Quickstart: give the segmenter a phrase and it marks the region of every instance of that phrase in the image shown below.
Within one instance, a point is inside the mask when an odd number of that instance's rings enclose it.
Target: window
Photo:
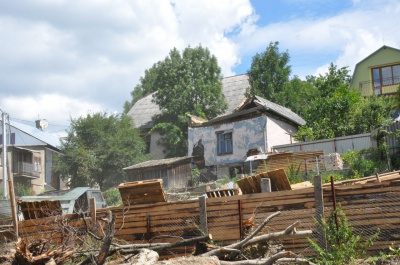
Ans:
[[[391,66],[387,66],[378,68],[373,68],[372,71],[372,76],[374,89],[374,93],[378,95],[382,93],[381,88],[384,86],[388,86],[395,85],[400,83],[400,65],[395,65]]]
[[[232,149],[232,132],[224,132],[222,133],[217,133],[218,149],[218,155],[229,154],[231,154],[233,150]]]

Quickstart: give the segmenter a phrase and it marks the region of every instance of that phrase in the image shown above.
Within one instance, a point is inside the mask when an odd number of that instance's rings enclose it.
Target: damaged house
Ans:
[[[222,79],[222,90],[228,104],[228,108],[223,115],[210,120],[205,120],[201,118],[189,115],[190,119],[188,131],[188,156],[193,157],[193,165],[201,170],[202,181],[212,180],[225,175],[233,176],[237,173],[245,173],[244,162],[249,152],[260,150],[260,152],[269,152],[273,146],[294,143],[292,135],[296,133],[300,125],[304,125],[305,121],[289,109],[259,97],[249,98],[245,96],[247,90],[250,86],[247,75],[238,75]],[[127,115],[131,117],[134,122],[135,127],[140,129],[148,144],[148,151],[154,160],[150,163],[160,163],[165,157],[162,146],[157,143],[160,138],[160,133],[150,130],[153,126],[152,117],[160,112],[158,105],[152,101],[153,93],[136,102]],[[131,174],[130,181],[139,180]],[[151,170],[152,165],[147,165],[151,168],[145,170]]]
[[[252,154],[263,153],[267,153],[274,145],[288,144],[293,142],[293,136],[297,131],[299,126],[304,125],[305,121],[299,116],[289,109],[257,96],[251,98],[247,98],[244,102],[235,112],[209,120],[205,120],[191,115],[188,132],[188,154],[194,156],[194,162],[208,180],[228,176],[233,177],[237,174],[249,173],[249,168],[244,165],[247,156]]]

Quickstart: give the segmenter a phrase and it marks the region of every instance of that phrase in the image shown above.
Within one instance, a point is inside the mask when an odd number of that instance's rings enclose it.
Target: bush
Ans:
[[[108,206],[119,206],[123,205],[121,196],[119,191],[118,188],[111,188],[102,193],[104,196]]]
[[[352,151],[347,153],[342,156],[344,162],[349,165],[349,174],[354,178],[369,176],[383,171],[387,169],[387,161],[385,161],[385,156],[383,153],[384,151],[379,148],[370,148],[368,149]]]
[[[361,235],[355,235],[353,229],[348,223],[348,222],[346,217],[340,206],[336,210],[331,212],[327,222],[323,219],[322,224],[317,224],[326,235],[327,249],[324,249],[308,237],[308,240],[318,256],[314,260],[317,264],[336,265],[349,264],[350,260],[361,258],[365,256],[367,247],[371,246],[373,242],[379,235],[379,231],[369,238],[363,244],[361,241]],[[336,226],[335,215],[337,213],[338,227]]]

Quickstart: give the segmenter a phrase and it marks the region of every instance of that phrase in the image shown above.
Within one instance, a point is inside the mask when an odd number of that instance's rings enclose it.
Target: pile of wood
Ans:
[[[313,151],[297,152],[287,151],[289,152],[268,153],[268,159],[264,160],[258,168],[257,167],[256,173],[261,173],[267,171],[279,169],[283,168],[287,172],[290,170],[295,170],[299,169],[300,172],[304,174],[308,174],[311,172],[317,172],[317,164],[320,171],[325,169],[324,163],[322,157],[325,151]]]
[[[43,201],[21,202],[23,201],[17,203],[20,205],[21,212],[25,220],[42,218],[52,216],[61,215],[62,213],[62,209],[61,204],[59,200],[54,200],[56,201]]]
[[[148,180],[123,183],[118,186],[121,196],[124,205],[127,206],[137,204],[146,204],[160,202],[166,202],[166,194],[163,188],[163,183],[162,179],[156,179],[152,180]]]
[[[262,192],[261,185],[261,178],[269,178],[271,185],[271,191],[276,191],[291,190],[291,186],[284,169],[279,169],[260,173],[254,176],[251,176],[238,180],[237,183],[241,190],[243,194],[260,193]]]
[[[239,193],[238,189],[234,188],[230,189],[222,189],[210,190],[206,191],[206,194],[208,198],[219,197],[224,197],[238,195]]]

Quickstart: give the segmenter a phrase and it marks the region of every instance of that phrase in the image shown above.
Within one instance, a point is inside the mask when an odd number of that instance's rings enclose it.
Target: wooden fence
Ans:
[[[294,190],[210,198],[201,197],[195,200],[137,205],[100,209],[96,212],[98,217],[104,216],[107,209],[111,210],[116,216],[116,226],[115,239],[122,243],[174,242],[184,238],[189,238],[205,233],[209,233],[213,236],[213,240],[223,245],[237,241],[251,231],[252,227],[246,232],[243,223],[254,216],[254,228],[268,216],[277,211],[281,211],[280,215],[272,219],[264,229],[264,233],[280,231],[296,221],[302,221],[297,230],[313,230],[312,240],[322,240],[314,221],[320,209],[326,218],[332,209],[333,205],[332,191],[330,185],[321,185],[321,189],[309,188]],[[372,235],[380,228],[380,234],[370,251],[384,250],[393,244],[400,244],[400,177],[399,172],[393,172],[388,174],[355,180],[339,182],[335,184],[336,197],[348,219],[349,224],[354,227],[356,233],[362,233],[364,238]],[[53,238],[60,242],[68,242],[68,229],[59,229],[63,223],[73,226],[74,231],[80,230],[84,234],[84,222],[75,215],[71,215],[64,218],[58,217],[50,217],[19,222],[20,236],[28,238]],[[280,241],[285,249],[300,254],[308,255],[312,252],[307,239],[295,239]],[[175,249],[172,253],[164,253],[162,257],[190,254],[193,249],[183,247]]]

